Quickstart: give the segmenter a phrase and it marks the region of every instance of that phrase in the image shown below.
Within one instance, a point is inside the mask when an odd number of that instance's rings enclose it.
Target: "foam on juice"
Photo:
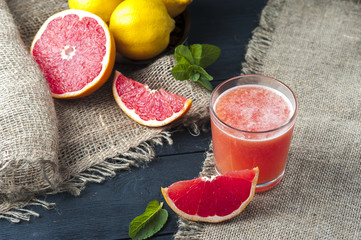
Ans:
[[[257,132],[275,129],[287,123],[292,116],[294,111],[291,103],[288,98],[278,91],[268,87],[255,85],[248,85],[244,86],[238,86],[230,89],[221,94],[217,99],[214,105],[214,110],[218,118],[229,126],[245,131]]]

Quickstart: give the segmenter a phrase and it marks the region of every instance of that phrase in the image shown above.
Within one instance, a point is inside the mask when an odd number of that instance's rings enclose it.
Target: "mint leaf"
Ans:
[[[213,80],[213,77],[206,72],[201,66],[199,70],[200,74],[201,72],[201,79],[209,81]]]
[[[189,80],[196,82],[199,80],[201,75],[199,74],[201,73],[196,72],[193,74],[191,74]]]
[[[190,50],[193,57],[197,65],[199,65],[202,57],[202,45],[200,44],[192,44],[194,45],[190,45]]]
[[[187,64],[178,64],[173,67],[171,72],[173,77],[178,80],[188,80],[189,78],[188,67],[191,65]]]
[[[173,68],[171,72],[174,78],[178,80],[189,80],[200,83],[203,86],[209,90],[212,90],[212,85],[208,82],[214,78],[206,72],[204,68],[205,68],[212,64],[217,60],[220,55],[221,51],[219,47],[209,44],[193,44],[189,47],[182,45],[177,46],[174,53],[177,64]]]
[[[221,53],[221,49],[218,47],[214,45],[208,44],[202,44],[201,47],[201,54],[200,59],[198,65],[204,68],[208,67],[209,66],[215,62],[219,57]],[[200,47],[196,47],[197,49]],[[192,50],[192,45],[191,48]],[[197,51],[199,51],[198,49]]]
[[[213,80],[213,77],[208,74],[201,66],[193,65],[192,65],[188,67],[188,72],[190,76],[198,73],[200,75],[198,79],[201,78],[204,80],[210,81]]]
[[[133,239],[144,239],[148,238],[152,236],[156,233],[163,227],[167,220],[168,216],[168,212],[164,209],[162,209],[163,205],[163,201],[161,204],[156,200],[149,202],[144,213],[141,215],[133,219],[129,226],[129,237]]]
[[[208,90],[211,91],[212,91],[213,88],[209,81],[205,80],[200,78],[198,82],[204,87]]]
[[[177,62],[177,64],[194,64],[195,62],[193,58],[192,54],[190,50],[187,46],[182,45],[178,45],[175,49],[175,58]]]
[[[152,236],[159,231],[163,227],[167,220],[168,216],[168,212],[164,209],[160,209],[153,217],[151,221],[147,222],[142,229],[139,230],[139,231],[133,239],[136,240],[141,240],[146,239]]]

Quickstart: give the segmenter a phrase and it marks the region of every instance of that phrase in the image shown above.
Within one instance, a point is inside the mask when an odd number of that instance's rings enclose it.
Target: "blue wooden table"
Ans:
[[[128,227],[133,218],[143,213],[148,202],[152,200],[164,201],[160,189],[180,180],[185,180],[197,177],[202,167],[203,161],[211,140],[210,131],[202,133],[198,136],[193,136],[186,130],[173,133],[174,144],[156,147],[156,158],[146,166],[118,173],[116,177],[109,179],[102,184],[89,184],[79,197],[74,197],[66,193],[39,198],[56,204],[55,210],[47,210],[35,206],[31,209],[41,214],[40,218],[32,218],[30,222],[24,222],[17,224],[12,224],[4,220],[0,220],[0,239],[121,239],[128,239]],[[195,0],[188,8],[191,18],[191,29],[188,40],[188,44],[199,43],[207,43],[219,46],[222,51],[220,58],[206,70],[216,79],[212,82],[214,86],[227,79],[240,74],[241,64],[244,60],[247,44],[251,37],[252,31],[258,24],[261,11],[266,4],[266,0],[227,0],[223,1],[209,0]],[[165,204],[165,208],[169,213],[169,218],[163,229],[151,239],[172,239],[177,229],[178,216]]]

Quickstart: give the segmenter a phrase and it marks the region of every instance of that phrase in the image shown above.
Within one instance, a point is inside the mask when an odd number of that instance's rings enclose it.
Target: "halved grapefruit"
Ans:
[[[46,20],[36,35],[32,43],[30,51],[34,59],[38,64],[48,83],[53,97],[58,98],[77,98],[89,95],[103,85],[109,77],[112,71],[115,60],[115,45],[114,40],[105,22],[99,17],[87,11],[73,9],[69,9],[55,14]]]
[[[179,118],[188,112],[192,104],[192,100],[186,98],[166,91],[163,89],[157,90],[153,90],[148,87],[148,85],[140,83],[129,78],[117,71],[115,71],[113,86],[113,94],[116,101],[119,106],[130,118],[143,125],[153,127],[158,127],[163,126]]]
[[[204,177],[200,177],[196,179],[176,182],[166,188],[161,188],[164,197],[169,206],[179,215],[186,219],[194,221],[211,222],[221,222],[233,218],[243,211],[243,210],[252,199],[254,195],[259,173],[258,167],[247,170],[242,170],[230,172],[210,178]]]

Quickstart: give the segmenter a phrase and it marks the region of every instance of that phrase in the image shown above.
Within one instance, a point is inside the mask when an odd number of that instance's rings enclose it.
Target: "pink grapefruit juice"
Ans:
[[[230,88],[219,95],[215,101],[211,117],[213,148],[216,168],[219,173],[243,169],[251,169],[257,166],[259,167],[259,177],[257,187],[257,192],[268,190],[278,183],[282,178],[286,164],[289,149],[291,141],[294,123],[290,122],[295,111],[290,101],[283,93],[270,87],[254,84],[248,84]]]

